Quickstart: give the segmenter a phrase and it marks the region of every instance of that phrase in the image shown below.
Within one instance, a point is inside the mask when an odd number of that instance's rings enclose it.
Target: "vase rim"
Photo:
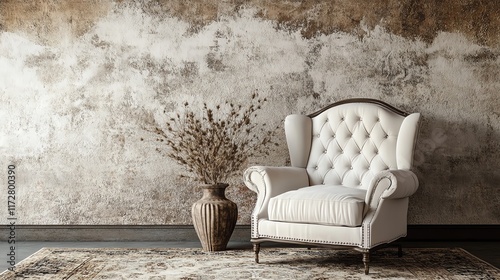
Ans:
[[[216,183],[212,184],[203,184],[202,183],[201,188],[206,189],[210,189],[225,188],[229,186],[229,184],[225,183]]]

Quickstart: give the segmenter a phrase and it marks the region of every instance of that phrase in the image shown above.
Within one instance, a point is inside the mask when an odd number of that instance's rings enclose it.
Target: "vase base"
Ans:
[[[203,247],[203,251],[209,252],[222,251],[226,250],[226,245],[217,245],[219,246]]]

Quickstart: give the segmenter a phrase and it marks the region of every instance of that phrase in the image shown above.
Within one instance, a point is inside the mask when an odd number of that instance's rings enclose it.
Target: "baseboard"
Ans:
[[[407,233],[407,237],[403,238],[404,241],[500,241],[500,225],[490,224],[492,225],[408,225]]]
[[[53,241],[64,242],[79,241],[83,242],[88,241],[159,241],[182,242],[191,242],[199,240],[192,225],[17,225],[14,230],[11,230],[8,225],[0,225],[0,241],[6,241],[10,238],[14,238],[18,241]],[[500,241],[500,225],[408,225],[408,236],[402,239],[404,241]],[[230,240],[235,241],[242,242],[250,240],[250,225],[237,225]]]
[[[15,230],[11,231],[8,225],[2,225],[0,228],[0,241],[5,241],[14,234],[16,241],[46,241],[69,242],[79,241],[83,242],[120,241],[157,241],[186,242],[199,241],[196,232],[192,225],[16,225]],[[231,237],[231,241],[246,241],[250,240],[250,226],[246,225],[237,225]]]

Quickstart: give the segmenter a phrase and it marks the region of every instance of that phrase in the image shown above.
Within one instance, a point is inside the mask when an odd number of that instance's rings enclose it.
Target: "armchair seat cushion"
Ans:
[[[366,190],[355,188],[336,185],[332,186],[324,185],[315,185],[284,193],[270,199],[269,203],[268,212],[269,220],[273,221],[316,224],[345,226],[361,226],[365,201]]]

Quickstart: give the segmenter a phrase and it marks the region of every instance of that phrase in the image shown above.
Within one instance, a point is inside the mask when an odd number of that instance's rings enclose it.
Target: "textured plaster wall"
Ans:
[[[6,171],[9,164],[17,165],[17,205],[19,224],[190,224],[190,206],[201,196],[196,184],[177,178],[182,169],[156,151],[157,142],[141,127],[165,119],[163,111],[176,112],[183,101],[204,101],[215,104],[225,101],[245,102],[254,91],[269,99],[256,121],[277,125],[290,113],[310,113],[331,102],[350,97],[368,97],[381,99],[410,112],[421,112],[424,117],[416,154],[415,170],[422,185],[411,201],[409,223],[417,224],[500,224],[500,2],[475,0],[415,1],[380,0],[363,2],[350,0],[298,1],[120,1],[100,0],[60,1],[52,0],[28,1],[2,0],[0,6],[0,171],[1,185],[6,186]],[[241,177],[234,177],[227,195],[239,205],[239,224],[247,224],[255,196],[242,185]],[[267,158],[253,159],[248,164],[284,165],[287,160],[283,132],[275,140],[283,144]],[[0,220],[7,221],[7,196],[4,191],[0,198]]]

